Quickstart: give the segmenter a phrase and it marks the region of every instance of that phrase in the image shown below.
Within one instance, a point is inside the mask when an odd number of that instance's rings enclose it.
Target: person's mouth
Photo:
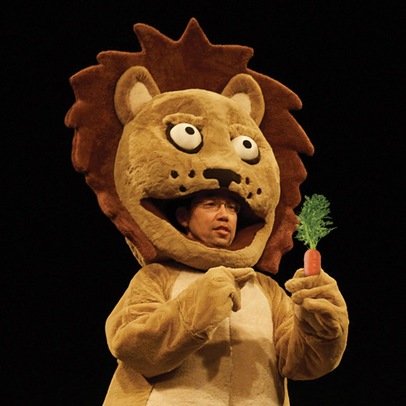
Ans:
[[[230,234],[230,230],[229,227],[221,225],[214,228],[214,229],[218,234],[226,236],[226,235]]]

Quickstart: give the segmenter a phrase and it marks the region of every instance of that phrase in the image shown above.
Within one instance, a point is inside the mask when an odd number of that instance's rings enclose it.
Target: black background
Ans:
[[[319,380],[290,383],[291,406],[318,405],[401,405],[405,400],[405,352],[404,265],[399,262],[403,249],[404,186],[403,141],[403,98],[405,13],[403,1],[372,2],[368,1],[254,1],[172,2],[126,1],[14,2],[2,6],[2,131],[1,249],[3,260],[1,292],[2,379],[1,404],[9,405],[101,405],[115,367],[115,361],[108,351],[104,335],[104,322],[138,267],[121,235],[99,209],[94,194],[85,184],[83,176],[74,172],[70,159],[73,131],[64,127],[64,116],[75,99],[67,79],[79,70],[96,63],[96,54],[108,49],[135,52],[141,50],[131,27],[139,21],[153,26],[172,39],[179,39],[191,17],[196,17],[212,44],[238,44],[253,47],[256,52],[248,67],[277,79],[300,96],[304,105],[302,111],[293,113],[315,145],[316,155],[304,159],[310,175],[302,187],[302,194],[323,193],[331,202],[332,215],[337,228],[318,246],[323,254],[323,267],[337,280],[348,304],[351,322],[348,348],[338,369]],[[282,283],[301,265],[304,249],[297,242],[295,248],[283,258],[277,279]]]

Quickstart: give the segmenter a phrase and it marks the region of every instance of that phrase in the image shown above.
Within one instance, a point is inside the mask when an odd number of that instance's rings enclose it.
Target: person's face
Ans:
[[[183,207],[178,209],[177,214],[178,221],[186,230],[187,236],[194,240],[199,241],[210,247],[225,248],[229,247],[233,241],[236,233],[238,205],[230,198],[217,196],[215,197],[208,196],[194,199],[189,210]]]

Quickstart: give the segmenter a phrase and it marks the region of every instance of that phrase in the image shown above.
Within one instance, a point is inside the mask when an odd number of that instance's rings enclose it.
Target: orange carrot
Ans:
[[[305,276],[316,275],[320,274],[321,270],[321,256],[316,247],[320,239],[330,233],[335,228],[331,228],[332,222],[330,216],[329,201],[322,195],[315,194],[311,197],[305,196],[305,201],[303,204],[301,212],[297,216],[299,221],[298,224],[296,238],[304,243],[308,249],[305,253],[304,260],[304,272]]]
[[[304,259],[304,272],[305,276],[317,275],[320,274],[321,268],[321,255],[319,251],[315,249],[309,249],[305,252]]]

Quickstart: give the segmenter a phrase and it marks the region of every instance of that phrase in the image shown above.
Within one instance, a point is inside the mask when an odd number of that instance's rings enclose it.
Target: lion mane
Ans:
[[[97,56],[98,65],[91,66],[79,72],[69,79],[77,100],[67,114],[65,120],[66,125],[75,130],[72,151],[72,159],[75,170],[85,175],[86,181],[96,194],[101,209],[136,250],[138,261],[142,264],[160,260],[160,254],[118,198],[114,177],[115,157],[124,127],[117,116],[114,104],[114,95],[117,82],[123,73],[132,66],[142,66],[148,69],[162,92],[190,89],[203,89],[219,93],[233,76],[242,73],[250,74],[258,83],[263,93],[265,104],[265,115],[259,127],[272,148],[280,170],[281,196],[276,210],[273,228],[261,257],[255,266],[259,270],[270,273],[277,273],[281,256],[293,247],[292,235],[297,228],[297,219],[294,210],[301,200],[300,185],[306,177],[306,171],[299,154],[313,155],[314,148],[303,130],[289,111],[301,109],[301,101],[293,92],[276,80],[247,68],[248,62],[253,55],[252,48],[238,45],[212,45],[195,19],[191,19],[180,39],[175,41],[165,36],[154,28],[144,24],[135,24],[134,30],[142,48],[142,52],[105,51]]]

